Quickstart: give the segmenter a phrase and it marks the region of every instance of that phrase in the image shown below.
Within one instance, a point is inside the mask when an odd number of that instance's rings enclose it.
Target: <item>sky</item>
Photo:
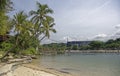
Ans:
[[[46,39],[41,43],[58,42],[66,42],[68,38],[69,42],[70,41],[76,40],[83,41],[89,40],[87,41],[94,40],[104,40],[104,41],[112,38],[114,39],[120,37],[120,0],[11,0],[14,2],[14,6],[15,10],[9,14],[11,15],[15,14],[15,13],[20,11],[23,10],[27,13],[31,10],[35,10],[37,9],[36,5],[36,1],[37,1],[43,4],[48,4],[49,7],[54,10],[54,14],[50,15],[55,19],[55,24],[56,24],[54,28],[58,31],[57,32],[56,34],[51,33],[51,35],[50,39]]]

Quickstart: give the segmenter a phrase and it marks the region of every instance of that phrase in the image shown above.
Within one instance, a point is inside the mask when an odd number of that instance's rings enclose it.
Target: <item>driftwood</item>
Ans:
[[[28,63],[32,62],[32,58],[30,57],[25,57],[27,58],[17,59],[9,59],[7,63],[11,63],[18,62],[24,63]]]

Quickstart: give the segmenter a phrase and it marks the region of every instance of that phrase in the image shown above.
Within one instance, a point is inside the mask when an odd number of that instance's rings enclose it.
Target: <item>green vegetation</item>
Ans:
[[[74,50],[120,50],[120,38],[118,38],[114,40],[112,39],[105,42],[101,41],[93,41],[89,44],[87,45],[77,46],[79,45],[74,45],[68,46],[69,49]]]
[[[66,48],[66,44],[64,43],[53,43],[49,44],[44,44],[41,49],[41,51],[45,52],[49,52],[53,53],[62,54],[65,52]]]
[[[49,15],[53,14],[53,10],[49,8],[46,4],[40,4],[38,1],[36,4],[38,9],[34,11],[35,10],[31,10],[28,15],[23,11],[21,11],[17,13],[11,18],[7,15],[7,13],[12,11],[13,7],[12,6],[13,2],[10,0],[0,0],[0,32],[1,39],[0,44],[0,53],[2,57],[1,60],[5,60],[3,59],[10,53],[14,54],[15,55],[22,55],[20,54],[26,55],[31,54],[35,54],[39,53],[40,43],[45,37],[49,38],[50,36],[50,32],[56,33],[56,30],[53,28],[55,24],[54,21],[54,19]],[[13,35],[12,36],[10,35],[11,31]],[[8,39],[7,37],[8,35]]]
[[[66,50],[83,50],[84,53],[84,50],[90,50],[88,51],[92,50],[91,52],[98,52],[93,50],[106,50],[110,51],[108,50],[120,50],[120,38],[114,40],[112,39],[105,42],[101,41],[90,41],[92,42],[87,45],[82,45],[80,46],[76,44],[66,46],[68,45],[65,43],[57,43],[45,44],[40,48],[38,49],[42,50],[39,52],[44,53],[44,52],[49,53],[47,52],[51,53],[54,52],[52,53],[62,54],[66,52]],[[106,51],[102,51],[104,52]]]
[[[16,55],[28,55],[39,54],[47,52],[47,53],[49,52],[57,54],[61,54],[65,52],[65,50],[71,49],[74,50],[99,50],[103,49],[103,50],[107,49],[118,50],[120,49],[120,38],[119,38],[115,40],[108,40],[107,42],[97,41],[92,41],[89,45],[85,45],[79,46],[78,45],[68,46],[66,48],[66,44],[62,43],[54,43],[41,45],[40,43],[45,37],[50,38],[50,32],[56,33],[56,31],[54,28],[55,23],[54,22],[54,18],[51,17],[51,14],[53,14],[53,10],[52,9],[47,6],[49,5],[43,4],[38,3],[40,2],[36,2],[37,8],[37,10],[32,10],[28,13],[26,13],[23,11],[17,12],[11,19],[7,14],[13,10],[13,6],[12,8],[13,2],[10,0],[0,0],[0,54],[1,60],[4,60],[5,57],[9,55],[9,53],[11,53],[15,56]],[[12,33],[14,35],[9,35]]]

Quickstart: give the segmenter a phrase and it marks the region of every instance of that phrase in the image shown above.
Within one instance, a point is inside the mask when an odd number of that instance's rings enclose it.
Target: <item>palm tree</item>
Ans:
[[[10,1],[12,0],[0,0],[0,11],[7,11],[5,12],[12,10],[12,6],[10,5],[14,4]]]
[[[26,21],[27,17],[26,13],[25,15],[23,11],[20,12],[15,15],[14,14],[13,24],[15,28],[16,33],[18,34],[22,33],[23,29],[24,31],[24,26],[26,25],[24,25]]]
[[[15,38],[16,42],[15,40],[16,43],[15,44],[20,50],[24,50],[29,48],[30,47],[34,47],[35,49],[38,43],[39,43],[37,38],[33,35],[34,31],[36,31],[36,29],[34,29],[33,25],[34,27],[34,24],[26,18],[28,18],[28,16],[22,11],[20,12],[15,15],[14,16],[13,22],[14,28],[15,28],[14,33],[16,33]]]
[[[9,52],[14,51],[18,53],[20,52],[18,50],[20,50],[24,49],[25,42],[27,42],[27,39],[26,39],[29,35],[30,37],[30,34],[28,28],[30,28],[28,24],[30,22],[28,21],[27,20],[27,15],[23,13],[25,12],[22,11],[20,12],[15,15],[14,16],[13,20],[12,21],[13,26],[14,30],[13,28],[14,32],[13,32],[15,35],[12,43],[14,44],[12,48],[10,50],[6,51],[6,52],[2,58],[3,60],[5,56],[6,57],[9,53]],[[17,48],[17,51],[16,49]]]
[[[53,28],[54,24],[54,19],[50,16],[48,15],[53,13],[53,10],[49,8],[46,4],[43,4],[43,5],[37,2],[37,7],[39,8],[35,11],[31,10],[33,11],[30,11],[30,15],[32,16],[31,21],[35,24],[34,29],[36,29],[35,33],[34,34],[38,39],[41,35],[44,37],[41,37],[40,41],[46,37],[48,37],[49,39],[50,35],[50,31],[54,32],[55,34],[56,30]]]
[[[8,21],[8,17],[2,12],[0,12],[0,27],[1,31],[0,29],[0,35],[5,35],[8,30],[8,24],[9,26]]]
[[[56,24],[53,23],[53,20],[48,20],[48,19],[45,21],[43,21],[44,26],[40,28],[42,29],[41,30],[44,35],[40,40],[40,41],[44,39],[46,37],[50,38],[48,37],[50,37],[50,32],[56,33],[56,30],[52,27]]]
[[[10,11],[11,8],[12,10],[11,4],[13,3],[9,0],[0,0],[0,34],[2,38],[3,39],[1,40],[5,40],[3,38],[7,36],[6,35],[10,32],[11,27],[10,23],[11,25],[11,22],[9,18],[6,14],[9,10]]]
[[[7,31],[8,33],[10,29],[10,27],[9,24],[10,26],[9,17],[5,14],[12,9],[11,4],[13,3],[9,0],[0,0],[0,27],[1,31],[0,29],[0,35],[6,35]],[[8,27],[9,27],[9,28],[8,29]]]

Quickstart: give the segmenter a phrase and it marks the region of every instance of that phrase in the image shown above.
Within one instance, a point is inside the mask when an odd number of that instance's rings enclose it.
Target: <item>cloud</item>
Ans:
[[[108,36],[105,34],[99,34],[94,37],[96,38],[104,38]]]
[[[104,41],[108,40],[108,37],[110,37],[106,34],[98,34],[94,36],[89,38],[89,40],[99,40]]]
[[[114,26],[116,29],[114,33],[112,35],[111,33],[110,39],[113,39],[120,38],[120,24],[118,24]]]
[[[120,25],[116,25],[115,28],[119,29],[115,31],[110,37],[110,39],[113,39],[120,38]]]
[[[115,39],[120,37],[120,30],[118,30],[114,33],[116,34],[113,34],[112,38]]]
[[[109,0],[105,2],[99,6],[94,9],[93,9],[89,12],[82,18],[80,22],[83,22],[89,19],[90,17],[91,19],[91,16],[97,13],[98,13],[103,10],[103,8],[107,6],[111,1],[112,0]]]
[[[66,36],[62,38],[61,41],[67,42],[67,40],[70,41],[76,41],[76,38],[70,37],[71,36]]]
[[[120,30],[118,30],[115,34],[115,35],[119,35],[120,37]]]
[[[120,29],[120,24],[116,25],[115,26],[116,29]]]

